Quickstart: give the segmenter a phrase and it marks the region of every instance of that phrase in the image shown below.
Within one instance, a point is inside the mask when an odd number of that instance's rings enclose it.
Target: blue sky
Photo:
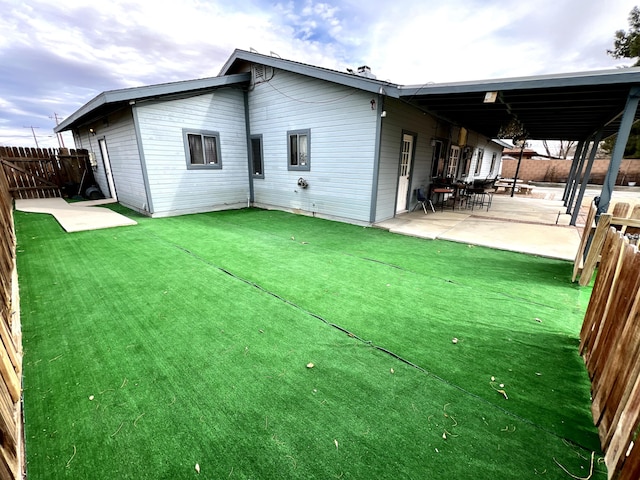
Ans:
[[[89,2],[85,0],[0,0],[0,145],[36,146],[30,127],[34,127],[39,146],[59,146],[53,132],[55,112],[62,119],[104,90],[215,76],[235,48],[246,49],[339,70],[367,64],[378,78],[402,84],[472,80],[615,68],[632,62],[612,59],[605,51],[612,46],[615,30],[628,28],[628,14],[636,2],[625,0],[400,0],[286,1],[250,0],[238,2],[215,0],[165,0]]]

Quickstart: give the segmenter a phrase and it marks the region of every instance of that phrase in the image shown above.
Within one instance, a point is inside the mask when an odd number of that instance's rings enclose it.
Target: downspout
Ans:
[[[640,87],[634,87],[630,89],[619,129],[610,164],[603,186],[601,194],[596,203],[598,207],[597,214],[597,218],[608,210],[609,205],[612,193],[614,189],[615,183],[631,128],[634,121],[640,97]]]
[[[147,201],[147,210],[150,215],[153,215],[154,209],[151,192],[150,183],[146,162],[144,149],[142,143],[142,139],[139,124],[138,111],[134,101],[130,101],[130,106],[132,113],[133,120],[136,139],[136,143],[138,150],[144,184],[145,193]]]
[[[384,96],[382,93],[384,91],[381,87],[381,91],[378,96],[376,115],[376,127],[375,138],[376,144],[374,153],[373,174],[371,185],[370,216],[369,223],[371,224],[375,223],[376,215],[379,180],[380,159],[382,139],[382,123],[384,108]]]
[[[253,154],[251,146],[251,131],[250,127],[249,104],[248,91],[245,87],[243,91],[244,102],[245,118],[246,139],[248,164],[248,177],[249,189],[247,203],[247,209],[255,201],[254,196],[253,169]]]

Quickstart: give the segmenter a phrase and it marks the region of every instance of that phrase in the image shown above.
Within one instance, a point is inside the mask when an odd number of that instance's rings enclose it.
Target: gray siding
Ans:
[[[254,179],[255,204],[259,206],[312,213],[329,218],[336,218],[358,223],[369,223],[374,156],[376,145],[376,129],[377,111],[371,107],[371,99],[378,99],[376,95],[287,72],[277,70],[269,82],[257,84],[249,94],[250,130],[252,135],[263,134],[264,179]],[[310,129],[310,171],[289,171],[287,155],[287,131]],[[297,181],[301,176],[310,184],[307,189],[297,188]]]
[[[432,155],[431,139],[435,136],[437,126],[435,120],[430,116],[423,113],[415,108],[396,100],[387,98],[384,107],[387,113],[382,124],[380,163],[375,221],[378,222],[391,218],[395,215],[397,196],[399,165],[403,132],[415,135],[415,153],[412,165],[409,190],[410,194],[410,209],[415,203],[415,189],[422,186],[426,188],[430,182]]]
[[[247,151],[243,93],[240,89],[225,88],[215,92],[183,99],[136,105],[136,113],[154,211],[152,216],[163,216],[210,211],[246,206],[249,193]],[[186,155],[182,132],[183,128],[219,132],[222,169],[187,169]]]
[[[130,108],[114,114],[104,120],[89,126],[95,130],[96,136],[88,133],[88,127],[80,132],[80,148],[85,148],[93,152],[96,156],[97,166],[94,172],[98,185],[105,196],[109,195],[109,189],[106,181],[103,162],[98,142],[99,138],[105,138],[118,200],[124,206],[143,212],[148,211],[146,190],[138,148],[132,114]]]

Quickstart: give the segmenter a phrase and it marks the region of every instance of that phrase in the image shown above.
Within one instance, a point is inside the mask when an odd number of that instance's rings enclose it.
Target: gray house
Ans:
[[[409,102],[399,85],[377,80],[365,66],[357,72],[340,72],[236,49],[217,77],[103,92],[70,116],[55,131],[72,130],[77,147],[92,151],[95,178],[104,194],[135,210],[156,217],[254,206],[302,213],[359,224],[377,223],[413,208],[418,187],[428,188],[434,178],[445,177],[469,181],[475,178],[491,178],[497,176],[503,144]]]

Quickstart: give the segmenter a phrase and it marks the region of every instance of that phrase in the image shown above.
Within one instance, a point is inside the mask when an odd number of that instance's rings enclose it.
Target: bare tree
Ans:
[[[547,140],[543,140],[542,142],[546,152],[548,158],[555,157],[563,159],[567,159],[569,154],[576,143],[575,141],[564,141],[562,140],[558,141],[553,152],[556,155],[552,154],[552,150],[551,146]]]

